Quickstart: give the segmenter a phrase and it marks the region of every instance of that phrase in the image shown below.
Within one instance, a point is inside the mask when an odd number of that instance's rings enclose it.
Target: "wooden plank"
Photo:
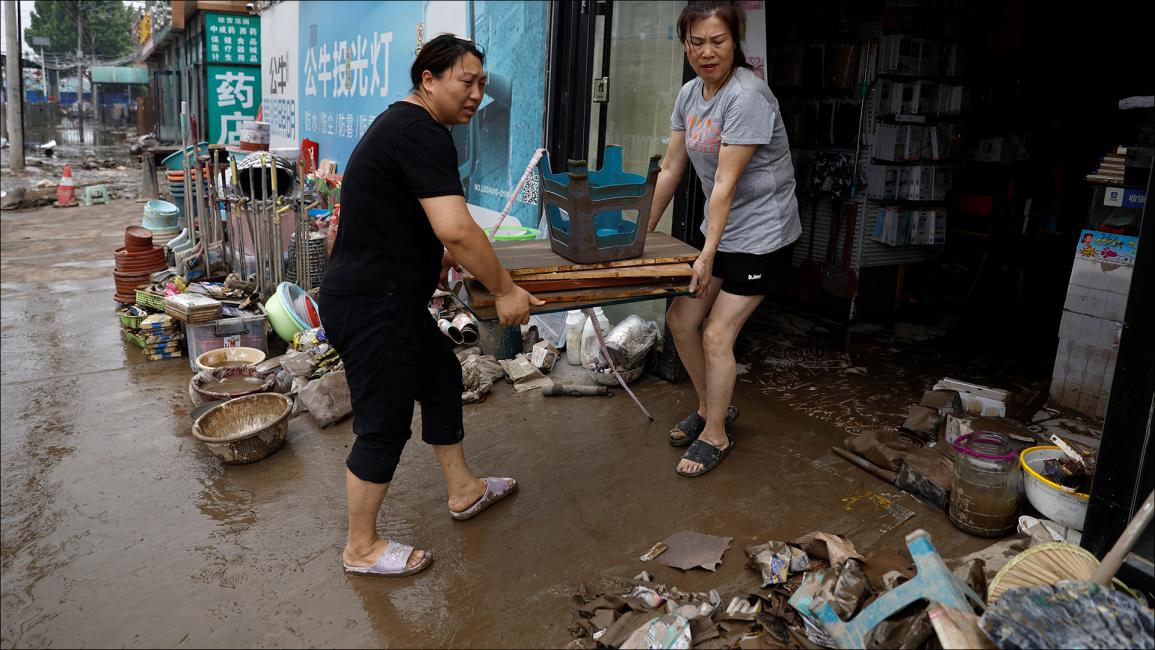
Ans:
[[[575,290],[604,287],[636,285],[640,282],[651,281],[659,281],[660,278],[649,277],[642,279],[634,277],[616,278],[609,277],[605,278],[571,279],[562,277],[555,279],[525,281],[519,278],[515,284],[532,293],[547,292],[567,290]]]
[[[549,280],[569,280],[615,278],[663,278],[688,277],[693,274],[692,266],[685,263],[671,263],[654,265],[573,271],[562,271],[550,273],[519,273],[514,277],[519,285],[530,281]]]
[[[688,282],[681,282],[661,285],[635,286],[624,291],[620,288],[610,287],[586,291],[580,300],[563,300],[551,301],[545,296],[538,296],[548,301],[544,306],[531,306],[530,311],[534,314],[557,312],[593,307],[689,295]],[[461,283],[453,297],[482,322],[496,320],[497,316],[495,307],[491,304],[487,306],[480,306],[473,303],[472,298],[464,287],[466,283]],[[561,293],[575,293],[573,292],[560,292],[548,298],[559,298]],[[488,297],[488,292],[482,290]]]
[[[552,252],[549,240],[494,242],[493,246],[500,262],[516,279],[519,275],[644,266],[695,261],[700,251],[668,235],[660,233],[648,233],[643,255],[639,258],[594,264],[577,264]]]
[[[689,280],[605,287],[585,287],[571,290],[536,292],[534,296],[548,303],[595,303],[600,300],[653,295],[662,295],[674,292],[688,292]],[[489,307],[495,305],[495,298],[481,285],[472,281],[465,283],[468,297],[464,299],[473,307]]]

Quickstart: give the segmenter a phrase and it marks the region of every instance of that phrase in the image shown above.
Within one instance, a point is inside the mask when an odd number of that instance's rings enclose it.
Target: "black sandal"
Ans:
[[[706,421],[695,411],[680,422],[668,433],[669,444],[676,447],[682,447],[692,444],[700,435],[704,429]],[[739,409],[731,404],[728,408],[725,424],[729,425],[739,417]],[[682,435],[676,437],[674,433],[681,433]]]
[[[677,474],[687,477],[696,477],[707,473],[715,467],[728,455],[735,445],[734,438],[727,433],[727,440],[728,444],[726,448],[720,449],[702,440],[695,440],[681,458],[702,465],[701,469],[695,472],[683,472],[674,467]]]

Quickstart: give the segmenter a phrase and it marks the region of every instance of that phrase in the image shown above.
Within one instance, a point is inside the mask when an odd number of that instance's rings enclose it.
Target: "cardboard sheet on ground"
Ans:
[[[668,566],[684,570],[700,567],[713,572],[722,561],[722,557],[729,548],[733,537],[722,537],[687,531],[682,531],[672,535],[662,542],[668,546],[668,550],[657,558],[658,562]]]
[[[843,535],[865,548],[872,547],[890,533],[915,516],[915,512],[897,502],[896,495],[866,491],[850,504],[849,508],[859,520],[858,524],[848,529],[844,529]]]

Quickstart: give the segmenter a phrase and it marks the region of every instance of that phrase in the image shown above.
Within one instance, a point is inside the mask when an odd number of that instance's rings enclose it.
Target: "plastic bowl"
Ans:
[[[1046,517],[1076,530],[1082,531],[1090,495],[1067,490],[1042,475],[1045,460],[1063,457],[1064,453],[1056,446],[1036,446],[1024,450],[1020,455],[1020,463],[1024,472],[1025,493],[1032,506]]]
[[[316,325],[311,324],[312,320],[308,311],[308,307],[312,307],[314,313],[319,313],[316,303],[305,292],[300,286],[289,282],[282,282],[277,288],[276,294],[285,310],[297,326],[302,330],[320,326],[319,319]],[[291,336],[287,342],[291,342]]]
[[[232,347],[206,351],[196,358],[196,365],[201,370],[210,370],[221,367],[230,366],[253,366],[262,362],[266,357],[266,353],[256,348],[244,347]]]
[[[287,435],[288,420],[292,407],[293,400],[279,393],[262,393],[229,400],[208,410],[193,422],[193,435],[206,445],[212,454],[226,464],[241,464],[255,462],[268,456],[284,445]]]
[[[287,343],[291,344],[295,332],[303,331],[308,328],[298,322],[289,309],[282,303],[282,293],[279,287],[269,298],[264,305],[268,320],[277,336]]]

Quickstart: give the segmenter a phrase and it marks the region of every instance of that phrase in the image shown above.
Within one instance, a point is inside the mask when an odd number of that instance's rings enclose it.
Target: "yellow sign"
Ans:
[[[151,14],[146,14],[141,17],[139,24],[139,33],[138,37],[140,46],[147,43],[151,35]]]

